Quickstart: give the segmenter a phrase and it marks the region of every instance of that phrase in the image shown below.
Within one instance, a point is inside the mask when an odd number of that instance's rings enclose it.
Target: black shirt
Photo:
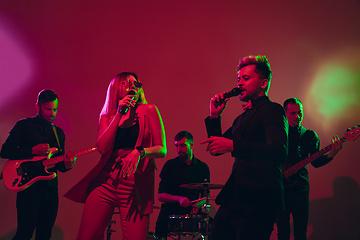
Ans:
[[[273,102],[266,96],[262,96],[252,101],[252,108],[237,117],[234,121],[231,127],[222,134],[221,125],[221,117],[217,118],[206,118],[205,121],[208,136],[220,136],[233,140],[233,150],[231,154],[235,159],[232,173],[217,197],[215,202],[219,205],[225,206],[230,210],[240,208],[245,209],[249,206],[254,209],[264,208],[270,208],[275,210],[275,207],[282,207],[283,203],[283,184],[281,167],[287,158],[288,136],[288,124],[284,108],[280,104]]]
[[[50,146],[50,148],[59,148],[54,132],[52,127],[53,125],[38,115],[37,116],[23,119],[19,120],[10,131],[10,134],[2,146],[1,153],[0,152],[1,158],[12,160],[30,159],[35,156],[32,152],[32,147],[38,144],[48,143]],[[59,127],[55,126],[58,136],[60,144],[61,149],[58,153],[53,155],[53,157],[59,156],[64,154],[65,150],[65,135],[63,130]],[[57,187],[58,182],[56,177],[55,179],[38,181],[31,186],[53,187]],[[64,162],[57,163],[54,169],[50,169],[54,172],[58,170],[62,172],[69,171],[65,167]]]
[[[113,150],[129,148],[134,148],[136,144],[138,138],[139,132],[139,124],[138,120],[135,124],[128,128],[118,128],[116,134],[114,144]]]
[[[287,166],[292,166],[320,150],[320,141],[318,135],[312,129],[307,129],[300,125],[301,126],[295,127],[289,127],[289,147],[288,158],[284,165]],[[307,167],[306,165],[293,175],[288,178],[288,180],[284,178],[284,191],[309,191],[309,181]],[[332,159],[327,158],[327,156],[323,155],[311,163],[315,168],[320,167],[330,162]]]
[[[183,184],[210,182],[210,173],[209,168],[207,164],[194,157],[189,166],[180,156],[175,158],[167,161],[164,165],[161,171],[160,176],[161,180],[159,186],[158,193],[167,193],[173,195],[187,197],[191,201],[198,199],[199,195],[203,194],[203,190],[198,190],[183,188],[179,186]],[[186,208],[186,211],[182,213],[178,212],[179,211],[185,210],[177,201],[173,203],[163,203],[161,207],[173,208],[173,214],[183,214],[190,213],[191,207]]]

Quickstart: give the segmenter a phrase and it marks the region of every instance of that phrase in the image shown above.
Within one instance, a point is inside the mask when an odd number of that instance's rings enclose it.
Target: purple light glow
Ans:
[[[29,83],[34,71],[33,67],[33,63],[29,56],[26,54],[25,47],[21,45],[14,35],[8,29],[10,29],[10,26],[6,25],[4,20],[0,18],[0,87],[0,107],[4,105],[16,92],[20,91],[26,87]]]

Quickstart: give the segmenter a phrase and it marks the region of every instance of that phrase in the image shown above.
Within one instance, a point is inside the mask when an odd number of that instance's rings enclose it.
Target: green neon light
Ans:
[[[355,104],[358,105],[359,98],[360,92],[360,75],[358,72],[357,74],[348,68],[343,66],[333,65],[328,65],[321,70],[317,77],[316,77],[311,90],[311,94],[318,112],[326,118],[323,120],[330,120],[333,116],[338,116],[345,113],[351,105]]]

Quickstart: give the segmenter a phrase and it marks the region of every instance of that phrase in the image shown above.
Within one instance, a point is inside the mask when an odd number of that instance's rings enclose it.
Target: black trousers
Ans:
[[[294,240],[307,240],[307,230],[309,211],[309,191],[302,191],[300,192],[284,192],[285,211],[281,212],[277,221],[278,235],[278,240],[290,240],[290,214],[292,214],[294,227]]]
[[[36,228],[35,237],[36,240],[49,240],[51,236],[52,229],[55,223],[56,218],[58,209],[58,188],[47,188],[40,185],[34,185],[22,191],[17,193],[16,205],[17,209],[17,222],[18,224],[16,234],[12,240],[30,240],[33,234]]]
[[[220,206],[214,218],[212,227],[211,231],[210,240],[225,240],[223,239],[232,240],[269,240],[276,220],[278,211],[276,206],[271,208],[246,210],[240,208],[236,209],[231,209],[231,207],[225,206]]]
[[[167,209],[161,209],[161,211],[159,213],[156,223],[155,232],[155,236],[159,237],[157,238],[166,237],[168,233],[168,216],[171,214],[169,210]]]

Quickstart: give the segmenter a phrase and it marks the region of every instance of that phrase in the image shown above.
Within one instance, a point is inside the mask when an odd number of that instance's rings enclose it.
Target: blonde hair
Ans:
[[[112,79],[108,87],[105,102],[102,109],[100,113],[100,117],[104,115],[106,116],[110,116],[115,115],[117,110],[120,96],[120,83],[124,80],[128,80],[131,74],[138,82],[139,82],[138,78],[136,74],[131,72],[122,72]],[[147,102],[145,98],[144,92],[142,87],[140,87],[139,90],[140,95],[138,100],[137,103],[143,104],[147,104]]]

